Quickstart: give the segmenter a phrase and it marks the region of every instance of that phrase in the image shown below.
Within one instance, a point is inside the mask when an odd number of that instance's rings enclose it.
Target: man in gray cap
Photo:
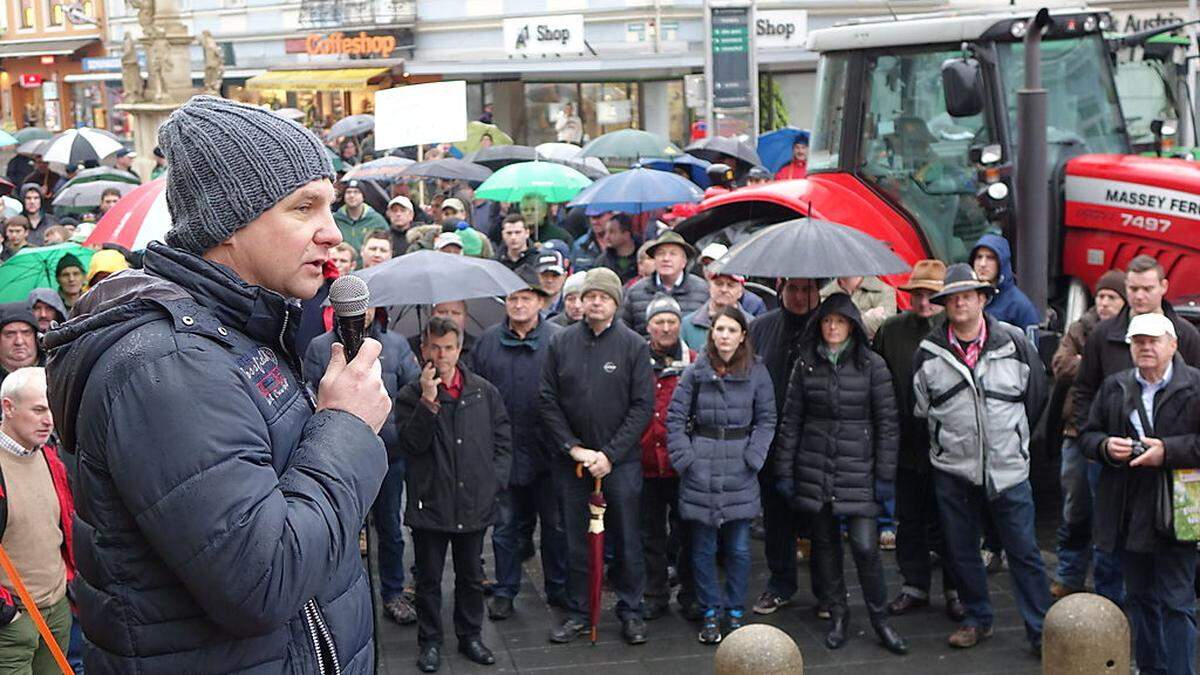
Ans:
[[[568,572],[566,620],[550,632],[551,642],[569,643],[585,630],[589,614],[588,579],[588,501],[595,479],[603,479],[603,491],[607,502],[606,537],[613,542],[617,563],[613,573],[618,600],[615,611],[622,624],[622,637],[631,645],[647,641],[642,604],[646,579],[639,521],[642,483],[640,436],[652,417],[654,401],[654,376],[647,342],[615,317],[623,295],[620,280],[612,270],[598,266],[587,271],[582,291],[585,318],[561,331],[551,343],[541,372],[540,407],[543,425],[550,438],[552,474],[560,495],[567,546]]]
[[[175,111],[159,130],[160,144],[170,164],[165,194],[174,225],[163,244],[150,244],[143,269],[114,276],[79,300],[71,321],[47,333],[51,403],[64,448],[79,455],[75,546],[79,567],[74,586],[81,624],[90,644],[84,658],[88,672],[291,673],[370,673],[374,670],[371,599],[358,548],[359,531],[387,470],[387,455],[378,434],[392,406],[382,383],[378,341],[368,338],[349,364],[342,346],[335,343],[315,401],[302,379],[293,337],[299,325],[299,303],[318,292],[329,249],[342,240],[331,214],[334,173],[320,141],[304,128],[262,109],[200,95]]]

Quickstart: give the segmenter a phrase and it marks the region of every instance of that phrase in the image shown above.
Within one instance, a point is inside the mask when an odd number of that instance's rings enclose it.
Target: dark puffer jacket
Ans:
[[[794,480],[793,506],[806,513],[815,513],[831,502],[834,515],[874,517],[881,512],[874,495],[875,481],[892,482],[895,477],[899,431],[895,397],[890,374],[883,358],[871,350],[859,313],[847,294],[833,294],[817,308],[805,331],[799,355],[789,381],[787,400],[777,436],[774,476]],[[823,344],[820,329],[821,318],[832,313],[842,314],[852,322],[852,341],[834,363],[817,349]]]
[[[331,657],[344,673],[373,673],[371,599],[358,548],[359,531],[388,467],[383,444],[371,428],[350,413],[332,410],[314,413],[293,346],[299,305],[263,288],[244,283],[229,268],[153,243],[145,255],[145,271],[129,271],[106,280],[82,298],[71,321],[47,334],[50,403],[66,450],[78,453],[74,539],[78,575],[73,586],[83,629],[90,642],[84,661],[89,673],[332,673]]]
[[[667,420],[669,450],[672,464],[680,474],[679,506],[681,518],[716,527],[726,522],[752,518],[761,512],[758,473],[763,467],[775,431],[776,415],[772,381],[765,367],[757,357],[748,371],[727,373],[723,378],[716,373],[706,354],[701,354],[694,365],[684,371],[672,397]],[[750,435],[741,438],[719,439],[688,432],[689,419],[694,417],[697,427],[729,429],[750,428]]]

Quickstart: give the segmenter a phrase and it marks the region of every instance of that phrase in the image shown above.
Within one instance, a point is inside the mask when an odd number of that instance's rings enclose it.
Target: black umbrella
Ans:
[[[762,166],[762,162],[756,150],[747,143],[733,138],[719,136],[706,138],[687,146],[685,150],[692,155],[713,163],[725,161],[728,156],[753,166]]]
[[[539,155],[533,147],[519,145],[504,145],[498,146],[485,147],[467,155],[464,160],[484,166],[494,171],[511,164],[537,160]]]
[[[362,135],[374,129],[375,123],[374,116],[369,114],[360,114],[350,116],[340,120],[330,127],[326,134],[326,139],[333,139],[341,137],[346,137]]]
[[[465,329],[468,334],[476,336],[505,319],[506,311],[504,301],[494,297],[465,299],[467,317]],[[429,321],[429,312],[426,306],[407,306],[400,310],[399,316],[392,320],[390,329],[406,336],[419,334],[422,328]]]
[[[420,162],[414,164],[401,171],[399,175],[411,176],[449,180],[462,180],[474,183],[482,183],[492,174],[492,170],[480,165],[460,159],[445,158]]]
[[[726,273],[760,277],[815,278],[897,274],[909,271],[909,266],[891,251],[887,244],[851,227],[832,222],[806,218],[800,218],[766,227],[733,248],[711,268]]]
[[[442,302],[507,295],[513,291],[528,288],[528,284],[500,262],[428,250],[421,250],[398,257],[354,274],[367,281],[372,305],[379,306],[410,305],[430,305]]]

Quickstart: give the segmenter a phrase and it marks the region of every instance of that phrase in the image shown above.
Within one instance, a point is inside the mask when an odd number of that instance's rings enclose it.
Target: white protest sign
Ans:
[[[402,86],[375,92],[375,149],[380,150],[422,144],[458,142],[466,139],[468,123],[465,80]]]

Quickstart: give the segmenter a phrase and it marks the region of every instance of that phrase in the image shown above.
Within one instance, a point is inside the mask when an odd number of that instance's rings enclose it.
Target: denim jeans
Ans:
[[[718,527],[696,522],[689,522],[692,539],[692,561],[697,597],[706,610],[716,610],[717,614],[730,610],[743,611],[747,591],[751,557],[750,550],[750,519],[727,521]],[[725,584],[721,585],[715,561],[720,548],[725,574]]]
[[[1194,582],[1197,557],[1195,545],[1164,545],[1152,554],[1118,551],[1128,592],[1127,608],[1133,631],[1137,665],[1142,675],[1195,675],[1195,648],[1197,633]]]
[[[1121,607],[1125,605],[1125,590],[1121,563],[1119,554],[1108,552],[1093,546],[1093,558],[1094,564],[1093,575],[1095,591]],[[1092,496],[1096,495],[1100,471],[1100,463],[1090,460],[1087,464],[1087,477]]]
[[[1063,440],[1061,459],[1060,478],[1063,500],[1061,521],[1057,533],[1057,550],[1058,564],[1055,576],[1062,585],[1075,589],[1084,589],[1092,559],[1091,533],[1093,508],[1091,490],[1088,480],[1088,461],[1080,452],[1075,438],[1067,437]]]
[[[381,596],[385,604],[400,596],[404,588],[405,578],[405,570],[403,561],[405,549],[402,524],[402,502],[405,479],[405,464],[403,459],[398,459],[390,464],[372,509],[379,541],[378,555]]]
[[[540,520],[541,528],[540,547],[544,578],[544,591],[548,597],[564,596],[566,589],[566,541],[562,526],[559,507],[549,475],[542,475],[529,485],[512,486],[500,493],[497,517],[493,531],[492,540],[495,557],[496,584],[493,591],[496,596],[515,598],[519,591],[522,572],[522,544],[525,539],[524,529],[527,523]]]
[[[982,518],[985,513],[990,514],[1003,549],[1007,555],[1019,610],[1025,625],[1027,637],[1032,643],[1040,644],[1044,617],[1050,605],[1050,597],[1045,567],[1037,546],[1035,531],[1035,513],[1030,483],[1027,479],[988,500],[983,487],[935,469],[934,483],[938,499],[949,561],[958,584],[959,596],[968,611],[964,626],[987,627],[992,625],[994,614],[987,589],[987,575],[979,551]]]

